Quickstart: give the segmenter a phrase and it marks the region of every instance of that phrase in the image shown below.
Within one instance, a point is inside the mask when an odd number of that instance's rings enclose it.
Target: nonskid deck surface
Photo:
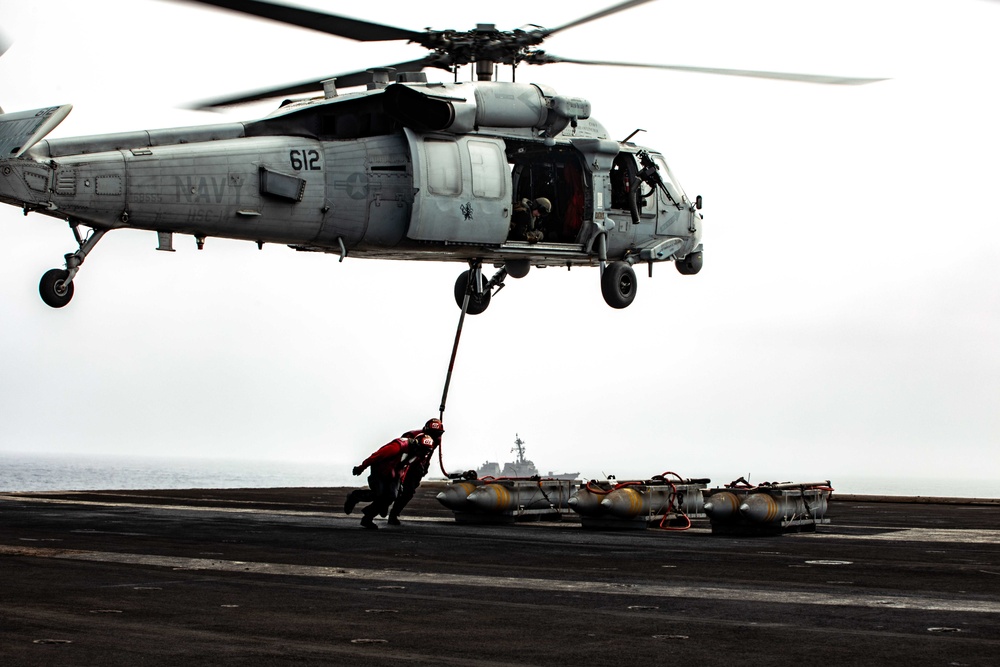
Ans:
[[[459,524],[433,499],[438,488],[425,486],[403,516],[404,525],[367,532],[341,510],[348,489],[186,490],[0,494],[0,563],[4,603],[0,613],[3,665],[72,664],[376,664],[547,665],[596,660],[721,664],[749,658],[771,664],[799,664],[821,658],[825,664],[889,664],[992,665],[1000,645],[1000,504],[879,502],[859,497],[835,498],[830,505],[831,522],[812,533],[764,537],[714,537],[703,523],[686,532],[585,530],[576,522],[480,526]]]

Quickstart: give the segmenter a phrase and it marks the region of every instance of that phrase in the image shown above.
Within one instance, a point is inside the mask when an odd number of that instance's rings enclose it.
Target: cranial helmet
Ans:
[[[537,207],[543,210],[546,214],[551,213],[552,209],[552,203],[548,198],[540,197],[535,200]]]
[[[423,430],[426,432],[443,433],[444,429],[443,425],[440,419],[436,418],[430,418],[425,424]]]

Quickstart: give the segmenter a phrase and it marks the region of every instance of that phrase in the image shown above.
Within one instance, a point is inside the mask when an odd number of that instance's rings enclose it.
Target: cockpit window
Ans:
[[[636,170],[633,156],[627,153],[620,153],[614,160],[610,175],[611,183],[611,209],[629,209],[629,195]]]
[[[657,167],[660,178],[667,187],[667,189],[671,196],[667,197],[662,191],[660,195],[664,200],[668,204],[680,205],[683,195],[683,191],[661,155],[654,155],[653,159]],[[669,201],[675,197],[677,201]]]
[[[657,206],[657,196],[654,188],[639,178],[639,166],[636,161],[635,155],[623,151],[614,160],[610,175],[612,193],[611,208],[618,209],[631,210],[631,201],[638,197],[638,207],[641,215],[655,215]]]

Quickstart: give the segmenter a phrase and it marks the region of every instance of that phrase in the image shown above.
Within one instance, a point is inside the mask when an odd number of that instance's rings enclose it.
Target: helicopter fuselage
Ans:
[[[0,201],[82,225],[100,233],[124,227],[158,232],[160,249],[172,250],[172,234],[194,235],[200,248],[208,237],[223,237],[357,257],[489,263],[499,266],[632,264],[675,260],[683,274],[700,269],[701,215],[671,174],[661,154],[609,138],[584,99],[560,97],[546,87],[530,84],[482,82],[449,84],[399,83],[362,92],[288,104],[263,120],[42,141],[30,136],[21,114],[0,115],[0,136],[15,147],[16,156],[0,160]],[[542,240],[520,238],[511,226],[515,203],[541,197],[551,202]],[[69,284],[89,250],[82,239],[76,262],[67,261]]]

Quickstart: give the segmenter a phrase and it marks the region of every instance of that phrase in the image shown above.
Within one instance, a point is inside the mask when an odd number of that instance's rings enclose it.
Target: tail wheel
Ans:
[[[469,302],[467,310],[467,314],[474,315],[480,314],[486,310],[489,305],[492,296],[490,290],[482,289],[481,294],[477,294],[475,289],[469,296]],[[455,284],[454,293],[457,304],[461,308],[463,304],[469,282],[469,277],[470,271],[466,270],[460,274]],[[485,285],[487,281],[480,273],[481,286]]]
[[[53,308],[59,308],[63,307],[69,303],[74,293],[74,286],[72,282],[66,282],[69,276],[69,271],[61,269],[51,269],[42,276],[39,286],[40,295],[43,301],[49,306]]]
[[[608,264],[601,278],[603,296],[609,306],[619,309],[627,307],[635,300],[637,285],[635,272],[628,263],[619,261]]]

